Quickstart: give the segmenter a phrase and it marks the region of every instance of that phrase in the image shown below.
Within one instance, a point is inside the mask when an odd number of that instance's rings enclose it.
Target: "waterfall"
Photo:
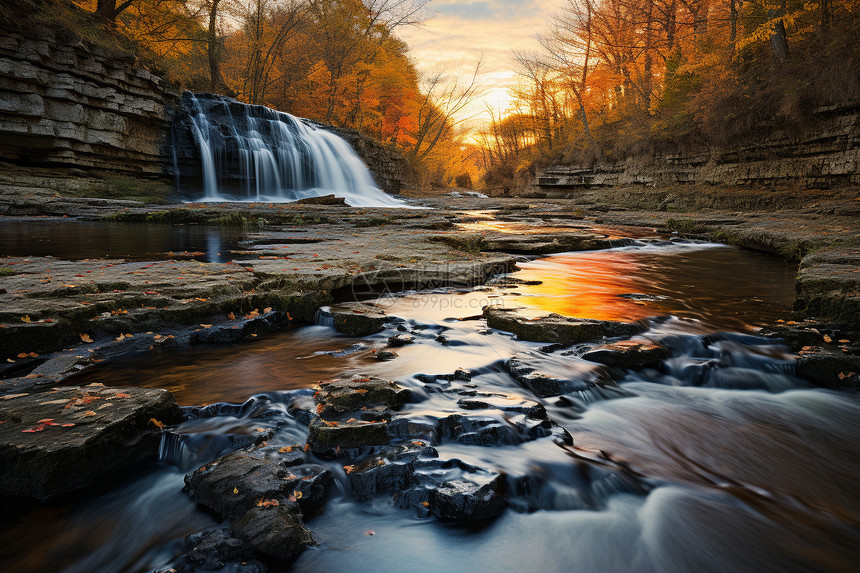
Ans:
[[[185,199],[196,201],[252,201],[279,202],[332,194],[344,198],[348,205],[360,207],[405,207],[405,203],[388,195],[376,185],[370,172],[348,142],[339,136],[304,119],[260,105],[248,105],[223,96],[186,93],[182,96],[189,113],[190,130],[199,155],[202,178],[202,190],[184,191]]]

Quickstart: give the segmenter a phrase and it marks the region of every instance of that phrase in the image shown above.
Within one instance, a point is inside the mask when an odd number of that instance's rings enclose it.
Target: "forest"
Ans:
[[[402,27],[419,25],[428,15],[426,0],[77,0],[75,5],[52,10],[50,18],[76,21],[77,28],[105,42],[105,37],[136,53],[150,68],[187,89],[227,94],[247,103],[260,104],[341,127],[353,128],[401,150],[427,184],[508,188],[531,178],[536,168],[557,161],[582,164],[672,146],[729,144],[764,135],[775,129],[801,129],[823,108],[855,102],[860,98],[860,1],[848,0],[562,0],[543,30],[537,31],[540,50],[523,51],[514,46],[510,58],[520,77],[510,109],[487,109],[490,119],[482,128],[463,129],[463,108],[481,95],[480,62],[471,70],[443,70],[423,76],[397,33]]]

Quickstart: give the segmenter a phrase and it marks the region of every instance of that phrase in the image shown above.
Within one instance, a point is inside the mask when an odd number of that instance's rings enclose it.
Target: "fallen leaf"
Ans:
[[[280,448],[278,451],[281,453],[285,453],[292,452],[293,450],[293,446],[287,446]]]
[[[832,337],[826,334],[824,335],[823,336],[823,340],[827,343],[831,343],[833,339],[832,338]]]
[[[126,393],[120,392],[119,392],[115,394],[115,397],[120,398],[130,398],[131,396],[131,395]]]
[[[430,505],[428,501],[425,501],[421,502],[421,505],[425,507],[429,507],[429,505]]]
[[[265,314],[267,314],[272,311],[272,307],[266,307],[263,312]]]
[[[83,416],[87,416],[87,417],[96,415],[96,412],[91,410],[90,410],[83,412]]]
[[[347,466],[343,466],[343,468],[346,473],[346,474],[350,474],[354,469],[354,465],[345,465]]]
[[[72,427],[76,425],[73,423],[65,423],[67,424],[63,424],[60,426],[66,428],[68,427]]]
[[[164,423],[158,420],[153,417],[147,421],[151,423],[160,429],[164,427],[165,425]]]
[[[845,380],[843,379],[848,378],[855,375],[857,373],[853,372],[847,372],[849,373],[839,372],[838,376],[840,380]]]
[[[91,343],[94,341],[93,340],[89,335],[84,333],[80,333],[79,335],[81,340],[86,343]]]
[[[375,531],[373,530],[369,530],[365,532],[365,535],[372,536],[376,535]]]
[[[214,325],[210,324],[200,324],[201,327],[207,329],[212,327]]]
[[[238,494],[239,492],[237,487],[234,487],[233,492],[233,494]]]
[[[231,320],[235,320],[236,318],[235,314],[233,312],[229,312],[231,313],[228,313],[227,318]]]
[[[270,499],[268,500],[260,499],[255,506],[260,507],[276,507],[280,505],[277,499]]]

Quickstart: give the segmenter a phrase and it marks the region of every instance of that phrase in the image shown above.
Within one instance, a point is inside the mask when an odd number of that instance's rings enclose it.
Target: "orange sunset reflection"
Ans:
[[[640,271],[642,264],[629,252],[615,251],[611,252],[594,252],[559,255],[543,261],[539,264],[520,264],[523,269],[516,277],[526,280],[541,280],[542,284],[527,287],[527,304],[535,308],[567,316],[611,320],[633,320],[657,314],[653,305],[619,297],[619,295],[640,292],[640,286],[634,278]]]
[[[672,315],[699,320],[711,326],[749,330],[755,326],[784,317],[790,312],[794,296],[793,287],[794,266],[772,256],[723,246],[686,244],[680,245],[635,247],[598,251],[566,253],[518,264],[522,270],[514,274],[517,279],[543,281],[538,285],[525,286],[514,303],[571,317],[628,321],[659,315]]]

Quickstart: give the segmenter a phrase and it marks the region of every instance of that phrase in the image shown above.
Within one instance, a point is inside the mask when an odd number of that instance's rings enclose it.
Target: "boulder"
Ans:
[[[308,463],[300,445],[283,447],[266,446],[235,451],[199,468],[185,477],[185,490],[201,505],[207,508],[223,519],[235,521],[240,518],[261,500],[274,499],[282,501],[293,497],[302,509],[314,508],[322,504],[333,481],[331,472],[323,466]]]
[[[283,561],[292,561],[308,547],[317,545],[310,531],[303,523],[300,513],[296,511],[295,504],[279,504],[259,505],[253,507],[232,526],[233,535],[250,543],[255,551],[267,557]]]
[[[176,423],[182,419],[182,414],[172,395],[166,390],[134,388],[108,388],[97,383],[86,387],[66,387],[47,392],[9,394],[0,397],[0,495],[26,496],[47,500],[76,489],[103,481],[156,458],[160,439],[158,426],[150,420],[155,420],[160,424]]]

